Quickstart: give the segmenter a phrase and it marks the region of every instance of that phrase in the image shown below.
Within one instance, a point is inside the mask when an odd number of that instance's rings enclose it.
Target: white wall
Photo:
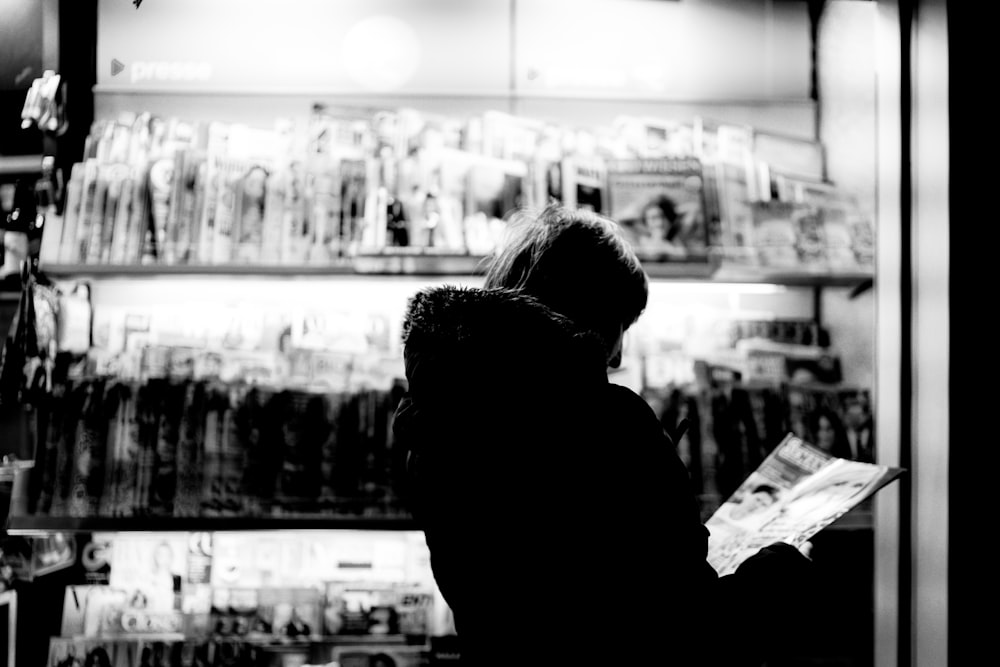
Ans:
[[[687,120],[697,113],[723,122],[748,123],[765,129],[811,138],[815,136],[814,108],[809,96],[810,54],[808,19],[804,3],[775,3],[765,0],[687,0],[683,3],[642,0],[287,0],[181,0],[143,4],[137,11],[128,0],[99,0],[96,108],[97,118],[139,109],[196,120],[212,119],[270,126],[276,116],[306,116],[313,102],[368,106],[407,106],[462,116],[492,108],[574,125],[604,124],[623,112]],[[112,58],[126,65],[118,75],[111,75]]]

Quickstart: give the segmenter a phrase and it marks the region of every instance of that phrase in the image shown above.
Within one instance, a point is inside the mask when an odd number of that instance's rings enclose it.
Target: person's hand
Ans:
[[[811,552],[813,548],[813,544],[811,541],[807,541],[798,547],[799,551],[808,559],[811,560]]]

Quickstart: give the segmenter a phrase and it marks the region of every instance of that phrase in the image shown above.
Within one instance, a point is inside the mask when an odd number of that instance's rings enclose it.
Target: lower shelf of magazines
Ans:
[[[396,531],[419,530],[418,525],[411,517],[404,515],[382,516],[346,516],[324,515],[247,517],[231,516],[203,517],[134,516],[130,517],[80,517],[12,515],[7,520],[7,533],[15,535],[45,534],[55,532],[208,532],[223,531],[300,530],[389,530]]]
[[[135,277],[168,275],[191,276],[286,276],[392,275],[400,276],[481,275],[485,268],[485,257],[462,255],[387,255],[358,256],[352,260],[320,265],[180,264],[175,265],[153,264],[120,265],[98,264],[48,264],[41,267],[43,272],[52,277]],[[647,260],[642,266],[651,278],[661,280],[760,283],[797,286],[853,286],[872,277],[871,271],[830,271],[814,269],[737,266],[721,265],[712,262],[678,261],[660,262]]]

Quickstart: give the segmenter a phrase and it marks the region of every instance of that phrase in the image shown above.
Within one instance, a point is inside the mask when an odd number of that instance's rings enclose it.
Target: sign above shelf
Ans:
[[[733,3],[675,3],[610,0],[483,0],[473,3],[415,3],[404,0],[296,0],[280,3],[257,0],[176,1],[135,6],[115,0],[98,2],[97,41],[97,86],[105,91],[183,91],[210,94],[239,90],[268,90],[274,93],[320,90],[343,93],[412,95],[428,91],[449,91],[452,95],[483,94],[509,96],[548,94],[569,97],[716,101],[809,99],[811,49],[808,13],[804,3],[773,3],[756,0]]]

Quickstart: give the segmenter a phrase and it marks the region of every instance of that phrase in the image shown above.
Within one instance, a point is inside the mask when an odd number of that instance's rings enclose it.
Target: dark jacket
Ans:
[[[428,543],[435,580],[454,613],[464,664],[569,664],[585,658],[588,664],[629,664],[632,657],[660,665],[759,664],[760,632],[785,637],[778,614],[807,560],[791,547],[777,546],[748,561],[738,573],[720,580],[706,560],[707,539],[686,469],[652,409],[635,392],[609,382],[602,341],[529,297],[512,291],[443,287],[422,291],[411,299],[404,323],[403,336],[408,393],[398,407],[394,422],[395,441],[409,451],[406,493]],[[728,651],[754,658],[738,662]]]

